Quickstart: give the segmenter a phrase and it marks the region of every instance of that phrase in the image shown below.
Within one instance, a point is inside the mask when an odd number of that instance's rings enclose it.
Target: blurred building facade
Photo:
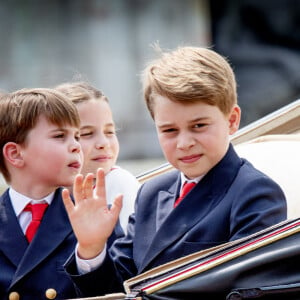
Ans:
[[[300,0],[209,0],[212,31],[212,39],[215,50],[229,58],[234,69],[238,85],[238,93],[239,103],[242,109],[242,115],[241,126],[246,125],[300,98]]]
[[[156,57],[152,45],[158,42],[162,49],[173,49],[180,45],[209,46],[229,59],[237,77],[239,103],[242,109],[242,127],[299,98],[300,90],[300,0],[142,0],[2,0],[0,4],[0,90],[10,91],[25,87],[50,87],[63,82],[75,80],[87,80],[106,94],[109,98],[117,126],[121,149],[120,160],[163,158],[157,139],[154,126],[144,104],[141,91],[140,74],[147,62]]]
[[[171,49],[181,45],[205,46],[210,44],[210,32],[208,2],[203,0],[66,0],[39,1],[35,0],[1,0],[0,5],[0,34],[1,38],[0,49],[0,89],[10,91],[25,87],[50,87],[63,82],[75,80],[87,80],[96,87],[102,90],[109,98],[117,126],[121,149],[119,159],[132,159],[162,157],[153,123],[144,105],[141,91],[140,74],[146,63],[156,57],[151,45],[158,43],[164,49]]]

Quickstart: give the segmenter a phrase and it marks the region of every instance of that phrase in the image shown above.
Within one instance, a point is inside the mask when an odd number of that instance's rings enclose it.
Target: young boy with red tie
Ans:
[[[9,186],[0,198],[0,299],[26,300],[39,299],[63,299],[92,295],[81,293],[64,270],[63,265],[68,258],[74,251],[76,240],[61,198],[61,187],[72,185],[75,176],[80,172],[82,164],[82,153],[79,141],[79,116],[75,106],[59,92],[49,89],[24,89],[1,96],[0,103],[0,143],[1,147],[0,164],[0,170]],[[85,270],[81,270],[80,263],[88,263],[79,259],[78,270],[82,272],[80,277],[84,278]]]
[[[86,259],[102,256],[102,260],[97,269],[97,277],[99,294],[117,291],[118,286],[110,284],[117,280],[121,283],[125,280],[152,268],[189,254],[246,236],[286,219],[286,201],[282,190],[277,183],[255,168],[247,161],[239,157],[230,142],[230,136],[238,130],[241,112],[237,103],[236,84],[234,74],[228,62],[221,56],[212,50],[198,47],[181,47],[173,51],[162,53],[160,58],[150,63],[144,73],[144,95],[147,107],[154,121],[162,150],[167,160],[174,166],[175,170],[156,177],[146,182],[141,186],[136,199],[135,212],[130,219],[127,235],[114,243],[113,247],[105,252],[105,243],[110,231],[99,230],[99,226],[87,226],[86,219],[91,218],[99,220],[104,216],[108,224],[105,228],[112,229],[121,201],[117,198],[111,211],[106,211],[103,171],[99,170],[95,197],[91,193],[92,177],[88,176],[84,180],[79,176],[75,181],[76,191],[74,204],[69,198],[67,190],[63,192],[63,197],[68,214],[78,240],[78,255]],[[185,181],[196,183],[180,203],[175,202]],[[72,273],[71,266],[75,263],[72,258],[66,266],[75,281],[77,273]],[[91,233],[87,239],[87,230]]]

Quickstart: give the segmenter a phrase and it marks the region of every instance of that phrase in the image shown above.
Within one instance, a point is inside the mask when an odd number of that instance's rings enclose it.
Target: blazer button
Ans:
[[[9,300],[19,300],[20,298],[20,297],[19,293],[15,292],[11,292],[9,295]]]
[[[50,288],[46,290],[45,294],[47,299],[55,299],[57,295],[57,293],[55,289],[51,288]]]

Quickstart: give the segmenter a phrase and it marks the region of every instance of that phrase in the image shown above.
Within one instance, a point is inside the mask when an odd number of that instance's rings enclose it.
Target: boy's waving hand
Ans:
[[[108,207],[106,199],[105,186],[105,175],[103,169],[98,169],[96,176],[96,187],[93,186],[94,174],[88,174],[85,178],[80,174],[76,176],[74,183],[74,203],[71,199],[68,189],[64,189],[62,193],[62,197],[72,226],[78,242],[78,255],[83,259],[91,259],[102,253],[108,238],[111,234],[117,222],[122,206],[122,195],[117,196],[112,204],[111,208]]]

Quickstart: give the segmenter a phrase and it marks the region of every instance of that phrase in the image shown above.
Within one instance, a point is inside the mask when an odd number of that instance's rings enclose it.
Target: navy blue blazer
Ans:
[[[231,144],[224,158],[213,168],[209,171],[174,210],[173,204],[179,193],[180,185],[180,173],[176,170],[159,176],[144,183],[139,190],[136,200],[135,214],[130,217],[127,237],[116,240],[104,262],[97,271],[99,295],[106,293],[118,291],[121,286],[111,285],[117,278],[121,283],[125,280],[152,268],[186,255],[230,241],[241,238],[284,220],[287,216],[287,209],[285,196],[280,186],[267,176],[253,167],[249,162],[238,157]],[[73,263],[70,259],[69,266]]]
[[[81,296],[91,296],[91,294],[85,294],[80,292],[64,269],[63,265],[74,251],[77,241],[72,230],[61,196],[61,189],[57,189],[53,201],[46,211],[41,224],[32,242],[29,245],[20,226],[12,206],[7,189],[0,198],[0,299],[8,299],[10,292],[17,292],[22,300],[28,300],[47,299],[45,294],[48,289],[55,289],[57,295],[55,299],[60,299],[73,298]],[[115,238],[116,230],[111,238]],[[78,280],[85,276],[79,276]]]

